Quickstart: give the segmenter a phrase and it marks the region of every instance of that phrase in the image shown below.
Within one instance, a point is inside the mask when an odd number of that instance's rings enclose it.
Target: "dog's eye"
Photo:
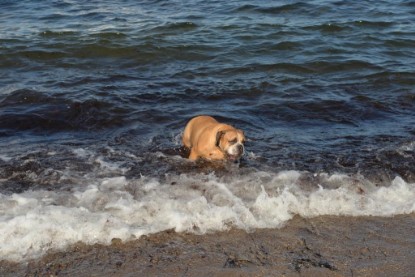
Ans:
[[[235,144],[237,141],[236,137],[235,139],[234,139],[228,142],[232,143],[230,144]]]

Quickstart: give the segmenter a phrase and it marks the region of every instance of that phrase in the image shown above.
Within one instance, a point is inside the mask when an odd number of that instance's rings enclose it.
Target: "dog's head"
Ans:
[[[226,155],[227,159],[232,160],[238,160],[244,153],[244,149],[245,137],[243,131],[236,129],[229,129],[223,130],[218,132],[216,138],[216,146],[222,150]]]

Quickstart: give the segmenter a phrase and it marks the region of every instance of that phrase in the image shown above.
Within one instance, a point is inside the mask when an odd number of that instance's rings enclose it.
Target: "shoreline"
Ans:
[[[38,259],[20,263],[0,261],[0,276],[173,276],[333,276],[408,276],[415,271],[415,234],[413,230],[415,223],[415,213],[390,217],[377,217],[321,216],[313,218],[303,218],[296,216],[280,229],[257,229],[250,232],[234,229],[228,231],[199,235],[175,232],[170,230],[142,237],[133,241],[123,242],[114,238],[111,245],[88,245],[78,243],[63,251],[49,253]]]

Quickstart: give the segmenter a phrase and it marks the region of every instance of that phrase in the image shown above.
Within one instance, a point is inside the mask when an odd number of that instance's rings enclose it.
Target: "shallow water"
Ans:
[[[114,237],[126,239],[171,228],[178,231],[191,230],[198,233],[221,230],[234,226],[244,229],[281,226],[295,214],[308,217],[324,214],[388,216],[414,212],[415,78],[413,71],[415,60],[415,1],[392,1],[370,2],[322,1],[264,3],[260,1],[235,1],[228,3],[213,1],[150,1],[114,3],[110,1],[2,1],[0,9],[9,11],[0,18],[0,229],[6,235],[2,237],[1,257],[17,260],[38,256],[51,248],[61,248],[80,240],[87,243],[108,242]],[[244,130],[248,138],[246,154],[239,164],[220,165],[188,162],[181,146],[181,133],[188,119],[198,114],[208,114]]]

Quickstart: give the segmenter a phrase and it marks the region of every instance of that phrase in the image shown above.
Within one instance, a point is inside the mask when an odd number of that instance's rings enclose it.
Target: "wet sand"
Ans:
[[[186,234],[167,231],[145,237],[125,243],[113,238],[112,245],[87,245],[80,243],[71,247],[63,252],[50,253],[40,259],[22,263],[0,262],[0,276],[415,276],[415,213],[388,218],[374,217],[347,217],[325,216],[308,219],[296,217],[280,229],[260,229],[249,232],[234,229],[229,231],[203,235]]]

